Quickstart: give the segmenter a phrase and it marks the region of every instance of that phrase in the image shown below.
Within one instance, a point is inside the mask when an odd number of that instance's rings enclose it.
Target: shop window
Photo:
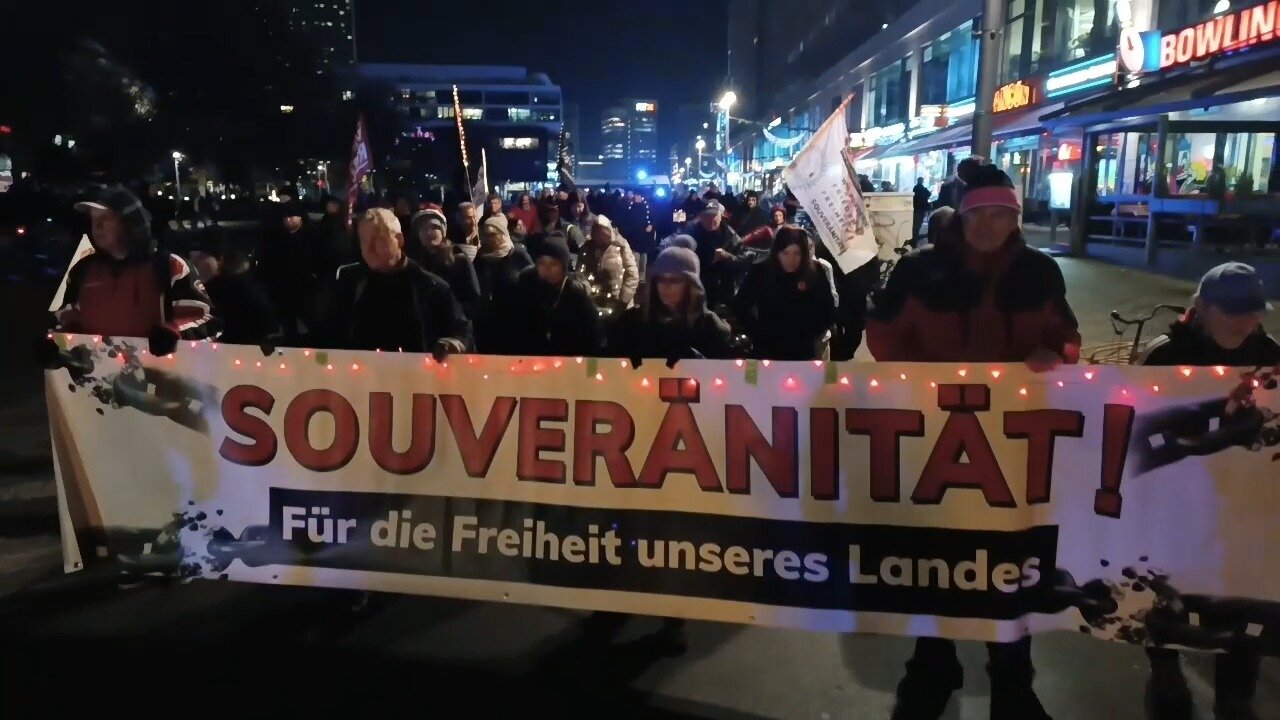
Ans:
[[[1004,33],[1005,58],[1002,78],[1004,82],[1010,82],[1023,76],[1024,56],[1024,15],[1026,11],[1027,0],[1012,0],[1008,3],[1007,18]]]
[[[1169,196],[1206,194],[1220,196],[1225,193],[1225,178],[1220,172],[1215,174],[1215,167],[1220,165],[1217,159],[1220,148],[1218,147],[1219,135],[1215,133],[1169,133],[1165,158],[1168,165],[1168,192]]]
[[[942,104],[970,98],[974,95],[977,75],[978,39],[973,36],[973,22],[967,22],[950,32],[944,34],[923,49],[921,68],[920,104]]]
[[[1272,171],[1275,137],[1275,133],[1227,133],[1224,140],[1223,163],[1227,191],[1239,197],[1264,194],[1271,192],[1270,182]]]
[[[1148,132],[1132,132],[1123,134],[1123,145],[1119,194],[1150,195],[1152,188],[1152,184],[1155,180],[1155,162],[1157,150],[1157,134]]]
[[[1037,19],[1038,51],[1034,46],[1032,56],[1034,65],[1046,69],[1116,49],[1118,31],[1113,0],[1035,0],[1038,6],[1034,14]]]
[[[1118,185],[1120,155],[1124,137],[1124,133],[1102,133],[1097,136],[1095,149],[1098,159],[1098,172],[1096,192],[1099,197],[1111,196],[1116,193]]]

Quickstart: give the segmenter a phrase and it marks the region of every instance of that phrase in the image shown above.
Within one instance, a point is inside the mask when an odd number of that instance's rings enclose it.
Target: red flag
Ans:
[[[349,169],[348,204],[348,228],[352,222],[360,185],[366,175],[372,168],[372,162],[364,120],[362,113],[358,119],[356,131],[353,142],[351,159]]]

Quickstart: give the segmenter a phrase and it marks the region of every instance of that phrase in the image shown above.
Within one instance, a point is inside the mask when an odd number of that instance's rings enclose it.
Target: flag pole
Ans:
[[[462,119],[462,109],[457,85],[455,83],[452,88],[454,112],[460,147],[462,163],[464,171],[464,187],[469,189],[471,185],[469,170],[469,163],[466,146],[465,136],[465,132]]]

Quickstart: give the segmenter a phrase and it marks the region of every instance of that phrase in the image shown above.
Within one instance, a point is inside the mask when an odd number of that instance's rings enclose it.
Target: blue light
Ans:
[[[637,180],[642,181],[646,180],[648,178],[648,174],[646,170],[642,169],[636,171],[636,176]]]
[[[665,198],[667,195],[667,190],[663,187],[657,187],[655,190],[655,196],[659,198]]]

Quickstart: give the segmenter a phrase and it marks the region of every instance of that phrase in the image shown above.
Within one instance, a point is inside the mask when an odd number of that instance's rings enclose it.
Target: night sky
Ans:
[[[563,89],[565,102],[579,104],[583,148],[596,151],[599,141],[599,117],[603,109],[620,97],[653,97],[659,102],[659,149],[678,141],[673,128],[679,103],[711,101],[726,74],[727,0],[652,0],[585,3],[580,0],[499,1],[450,3],[447,24],[439,21],[438,3],[419,0],[367,0],[355,3],[359,61],[446,64],[510,64],[544,72]]]

